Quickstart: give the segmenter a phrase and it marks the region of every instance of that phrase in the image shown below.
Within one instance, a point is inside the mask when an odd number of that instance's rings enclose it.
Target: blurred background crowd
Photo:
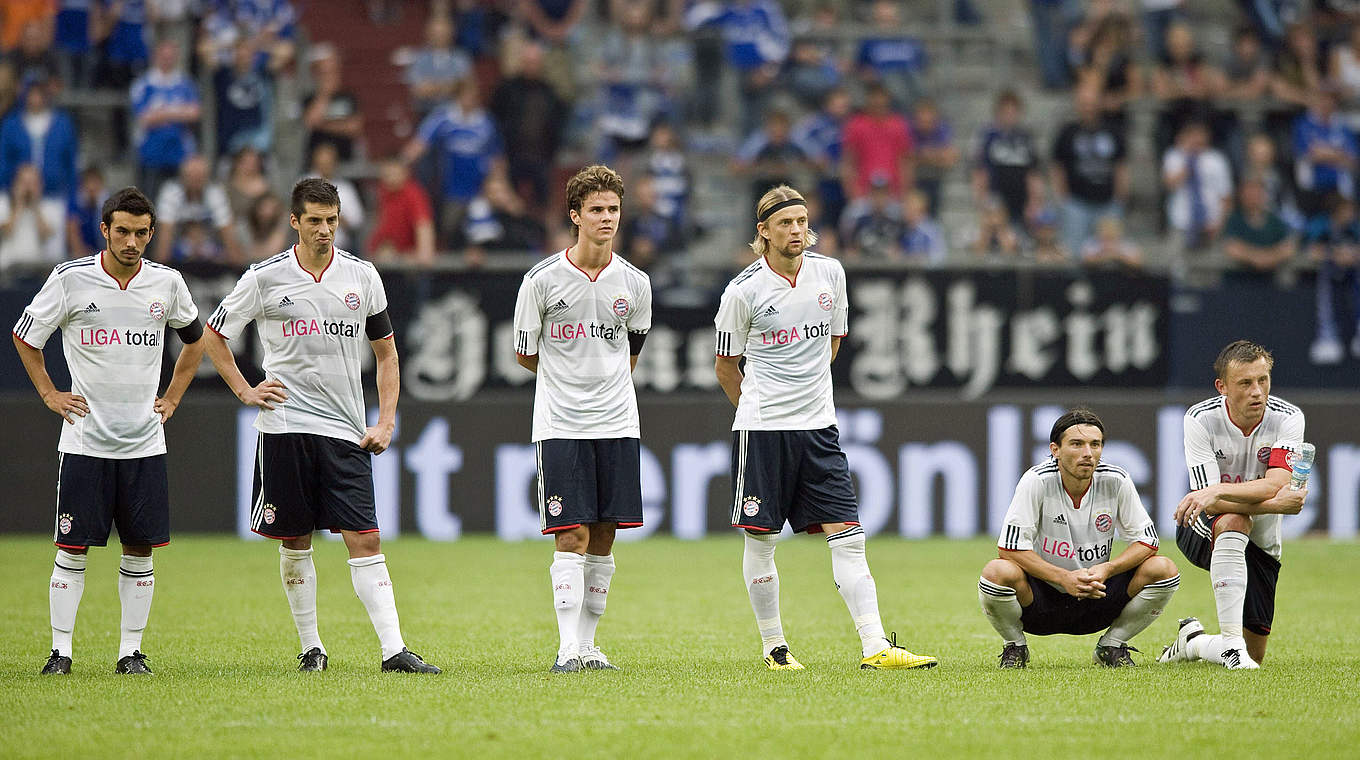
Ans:
[[[175,265],[239,268],[291,245],[286,192],[299,176],[323,176],[338,185],[342,200],[341,247],[378,262],[407,267],[512,269],[571,243],[562,185],[582,165],[604,161],[624,173],[627,190],[618,251],[651,273],[660,300],[684,304],[708,299],[732,269],[748,260],[754,200],[772,184],[791,181],[808,197],[821,252],[861,267],[1019,267],[1151,271],[1192,283],[1232,274],[1292,288],[1300,273],[1316,274],[1317,318],[1309,353],[1321,365],[1360,355],[1360,220],[1354,206],[1360,123],[1360,2],[1353,0],[369,0],[4,0],[0,14],[0,278],[43,276],[54,262],[99,250],[98,209],[109,190],[134,182],[156,200],[159,222],[151,257]]]

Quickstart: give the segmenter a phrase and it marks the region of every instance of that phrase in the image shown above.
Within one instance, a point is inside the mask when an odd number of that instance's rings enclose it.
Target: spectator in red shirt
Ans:
[[[412,179],[406,166],[398,157],[383,162],[378,190],[377,218],[367,247],[375,260],[408,259],[424,265],[432,264],[435,258],[433,213],[429,197],[417,182]]]
[[[852,200],[869,194],[871,177],[886,177],[888,188],[894,196],[899,196],[913,185],[913,165],[914,143],[907,120],[891,109],[890,95],[880,83],[868,85],[864,109],[849,119],[844,127],[842,169],[843,184]]]

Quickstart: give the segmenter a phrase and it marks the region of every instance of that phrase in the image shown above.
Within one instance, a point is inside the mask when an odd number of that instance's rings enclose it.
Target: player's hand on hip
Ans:
[[[280,381],[268,379],[253,387],[247,389],[240,394],[240,399],[243,404],[255,406],[265,409],[271,410],[275,408],[273,404],[278,403],[280,404],[287,400],[286,388]]]
[[[78,417],[83,417],[90,413],[89,407],[85,398],[70,392],[63,392],[54,390],[43,396],[43,401],[47,407],[65,419],[68,424],[74,424],[75,420],[71,415]]]
[[[166,422],[172,417],[178,406],[178,402],[171,401],[164,398],[159,397],[155,399],[153,406],[154,412],[160,416],[160,420],[163,425]]]
[[[364,435],[359,444],[362,449],[378,455],[390,447],[393,434],[393,426],[384,424],[367,427]]]
[[[1217,499],[1216,494],[1211,487],[1188,493],[1179,503],[1174,514],[1177,525],[1188,526]]]

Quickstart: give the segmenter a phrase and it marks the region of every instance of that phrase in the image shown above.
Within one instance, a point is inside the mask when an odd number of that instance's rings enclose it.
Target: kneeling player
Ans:
[[[999,661],[1002,668],[1025,668],[1030,657],[1024,633],[1085,635],[1108,628],[1095,647],[1094,662],[1111,668],[1134,664],[1127,643],[1159,616],[1180,583],[1177,568],[1170,559],[1158,555],[1158,535],[1126,471],[1100,462],[1104,439],[1104,425],[1093,412],[1078,409],[1065,414],[1054,423],[1049,441],[1053,459],[1030,469],[1019,481],[999,538],[1000,557],[986,564],[979,582],[979,598],[984,612],[1005,643]],[[1111,561],[1115,530],[1130,545]]]

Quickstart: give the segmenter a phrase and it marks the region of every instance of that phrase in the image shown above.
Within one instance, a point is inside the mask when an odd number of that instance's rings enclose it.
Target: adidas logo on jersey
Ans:
[[[1056,525],[1067,525],[1068,523],[1064,515],[1060,514],[1053,519],[1053,523]]]
[[[774,305],[771,305],[756,316],[761,317],[769,317],[777,315],[778,311]]]
[[[289,296],[284,296],[279,302],[278,307],[281,308],[290,307],[294,305],[294,303]]]
[[[546,309],[545,313],[548,317],[565,311],[570,308],[568,303],[563,299],[559,299],[559,301]]]
[[[1215,455],[1217,459],[1227,459],[1227,455],[1221,450],[1215,450]]]
[[[98,306],[92,301],[88,306],[81,310],[86,313],[98,313],[100,310]]]

